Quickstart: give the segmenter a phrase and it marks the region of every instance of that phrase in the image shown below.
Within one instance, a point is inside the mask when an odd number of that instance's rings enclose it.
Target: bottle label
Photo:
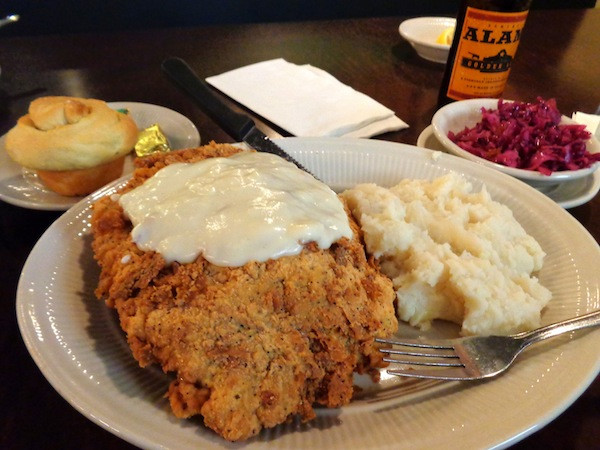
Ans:
[[[456,100],[480,97],[498,98],[502,95],[521,36],[528,12],[509,13],[484,10],[467,7],[462,29],[456,31],[461,33],[457,49],[454,65],[448,87],[447,96]]]

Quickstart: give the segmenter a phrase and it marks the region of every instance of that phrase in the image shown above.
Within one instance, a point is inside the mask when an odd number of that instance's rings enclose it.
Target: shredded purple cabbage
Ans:
[[[586,148],[586,141],[590,139],[591,134],[586,130],[584,125],[574,124],[559,124],[562,115],[557,108],[555,98],[546,101],[538,97],[536,103],[506,102],[499,98],[497,110],[482,108],[482,120],[473,127],[465,129],[457,133],[449,132],[448,138],[466,151],[490,161],[510,167],[536,171],[546,175],[559,171],[577,170],[589,167],[600,160],[600,153],[591,154]]]

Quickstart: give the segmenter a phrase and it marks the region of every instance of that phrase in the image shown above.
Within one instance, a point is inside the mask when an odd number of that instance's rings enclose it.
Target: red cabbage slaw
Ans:
[[[573,124],[560,124],[561,114],[557,108],[555,99],[545,100],[539,97],[536,103],[510,102],[499,99],[497,109],[481,108],[482,118],[473,128],[466,127],[458,133],[448,132],[449,139],[464,150],[490,161],[509,167],[537,171],[545,175],[549,175],[557,171],[567,171],[587,168],[600,160],[600,153],[590,153],[586,148],[586,142],[592,135],[585,129],[585,125]]]

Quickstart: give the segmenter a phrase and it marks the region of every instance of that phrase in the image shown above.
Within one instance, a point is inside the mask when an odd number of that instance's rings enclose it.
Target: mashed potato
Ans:
[[[389,189],[372,184],[363,184],[342,193],[355,217],[360,222],[368,252],[379,259],[382,271],[393,280],[397,295],[397,310],[399,318],[423,329],[429,328],[433,319],[443,319],[461,324],[461,334],[505,334],[534,328],[540,326],[540,312],[552,297],[550,292],[531,274],[541,269],[545,254],[536,240],[525,232],[508,207],[492,200],[485,188],[475,193],[471,184],[457,174],[450,174],[433,180],[405,180]]]

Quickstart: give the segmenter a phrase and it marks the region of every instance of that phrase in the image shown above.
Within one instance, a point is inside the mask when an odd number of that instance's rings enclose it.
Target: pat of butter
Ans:
[[[448,27],[439,35],[436,41],[436,43],[446,45],[450,45],[452,42],[455,30],[455,27]]]

